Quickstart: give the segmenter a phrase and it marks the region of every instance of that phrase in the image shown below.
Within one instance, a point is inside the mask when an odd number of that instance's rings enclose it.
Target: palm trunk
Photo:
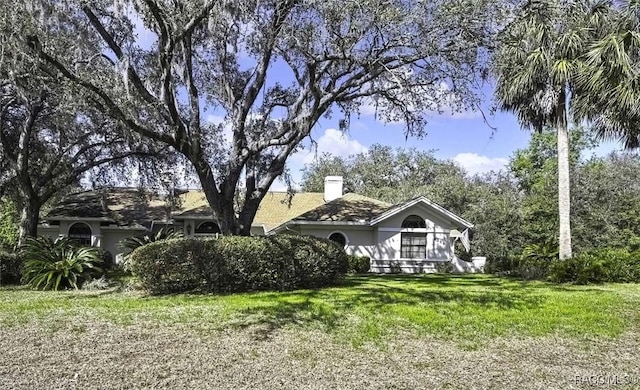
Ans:
[[[557,128],[557,143],[558,165],[558,195],[559,217],[559,258],[562,260],[567,259],[572,257],[571,233],[570,220],[570,188],[569,165],[569,136],[566,122],[562,121]]]

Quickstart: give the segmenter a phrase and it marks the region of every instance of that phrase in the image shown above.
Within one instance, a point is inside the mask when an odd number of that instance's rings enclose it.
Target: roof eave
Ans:
[[[373,226],[419,203],[423,203],[434,209],[438,212],[451,219],[459,223],[463,226],[467,228],[473,228],[474,225],[462,218],[439,205],[422,196],[403,204],[399,207],[391,208],[393,209],[388,210],[376,218],[372,219],[369,225]]]

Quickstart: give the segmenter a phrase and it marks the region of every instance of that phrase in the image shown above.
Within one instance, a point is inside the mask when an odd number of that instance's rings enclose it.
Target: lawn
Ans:
[[[268,292],[222,295],[179,295],[155,297],[115,289],[104,291],[39,292],[13,288],[0,289],[0,380],[11,387],[106,388],[144,387],[281,388],[573,388],[590,387],[589,377],[605,375],[620,388],[640,386],[639,349],[640,285],[559,286],[538,282],[529,283],[482,275],[447,276],[426,275],[422,276],[353,276],[332,288],[279,293]]]

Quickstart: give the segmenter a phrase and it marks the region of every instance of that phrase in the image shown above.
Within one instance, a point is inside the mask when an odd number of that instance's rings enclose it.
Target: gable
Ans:
[[[436,222],[442,227],[447,229],[454,228],[459,228],[464,229],[473,227],[473,224],[465,220],[461,217],[447,210],[424,197],[420,197],[404,202],[393,207],[378,216],[378,217],[371,221],[371,225],[377,225],[394,217],[393,224],[397,224],[397,219],[403,220],[402,216],[407,216],[413,213],[419,215],[424,215],[423,218]]]

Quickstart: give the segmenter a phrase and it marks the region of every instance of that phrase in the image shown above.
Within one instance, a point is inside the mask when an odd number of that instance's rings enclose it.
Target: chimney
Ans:
[[[343,176],[327,176],[324,180],[324,198],[325,202],[329,202],[335,199],[342,197],[343,193]]]

